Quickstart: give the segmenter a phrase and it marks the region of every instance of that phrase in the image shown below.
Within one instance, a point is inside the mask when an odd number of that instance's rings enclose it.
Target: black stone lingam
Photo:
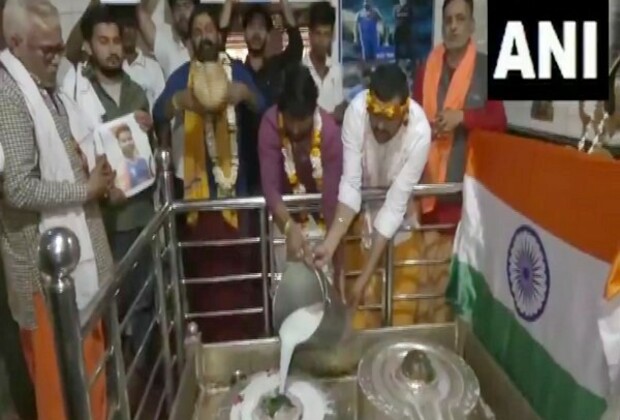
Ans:
[[[288,394],[281,394],[277,389],[262,396],[257,406],[258,414],[257,418],[261,420],[297,420],[301,419],[303,412],[303,408],[299,399],[292,395]]]

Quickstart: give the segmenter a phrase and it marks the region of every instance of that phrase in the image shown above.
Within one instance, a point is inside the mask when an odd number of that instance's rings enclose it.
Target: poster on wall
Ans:
[[[433,46],[433,0],[342,0],[341,31],[342,36],[343,82],[346,99],[350,101],[355,95],[367,87],[370,75],[376,65],[385,62],[397,62],[408,76],[412,78],[419,65],[423,62]]]
[[[537,120],[542,121],[546,121],[551,122],[554,118],[554,112],[553,101],[533,101],[531,109],[531,118]]]

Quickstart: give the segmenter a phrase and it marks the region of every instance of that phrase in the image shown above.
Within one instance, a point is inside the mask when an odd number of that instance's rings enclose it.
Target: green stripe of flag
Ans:
[[[447,294],[459,313],[472,324],[474,332],[490,353],[503,368],[537,413],[545,420],[599,420],[606,409],[606,401],[579,385],[568,372],[556,363],[546,349],[539,344],[515,318],[514,314],[500,302],[495,300],[482,274],[467,264],[459,262],[456,256],[453,261]]]

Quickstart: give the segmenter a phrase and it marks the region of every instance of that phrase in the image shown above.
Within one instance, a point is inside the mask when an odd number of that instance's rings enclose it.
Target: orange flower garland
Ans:
[[[282,153],[284,157],[285,171],[294,194],[303,194],[307,191],[304,185],[300,181],[295,166],[291,143],[285,133],[282,114],[278,114],[278,122],[280,134],[282,141]],[[320,116],[318,116],[319,124],[317,124],[317,118],[315,115],[315,121],[311,144],[310,157],[313,171],[312,175],[316,183],[319,190],[322,190],[322,178],[323,174],[321,156],[321,131]]]
[[[290,139],[285,135],[283,116],[279,112],[278,117],[278,127],[282,141],[282,154],[284,158],[284,167],[289,183],[291,186],[294,194],[303,194],[307,192],[306,186],[301,183],[296,169]],[[321,141],[322,123],[319,111],[317,110],[314,117],[314,126],[311,143],[310,157],[312,169],[312,176],[316,183],[318,191],[322,190],[323,173],[321,155]],[[319,227],[324,230],[325,226],[322,215],[318,223]],[[304,225],[308,220],[307,215],[303,214],[302,215]]]
[[[367,110],[371,113],[377,115],[390,119],[399,118],[408,115],[409,109],[409,98],[401,105],[390,104],[383,102],[377,98],[369,91],[368,91],[366,99]]]

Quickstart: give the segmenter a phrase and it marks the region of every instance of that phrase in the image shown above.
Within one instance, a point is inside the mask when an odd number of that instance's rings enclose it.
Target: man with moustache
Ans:
[[[107,122],[133,113],[143,129],[149,130],[152,123],[149,113],[150,107],[144,90],[123,71],[123,50],[120,26],[117,18],[106,5],[89,6],[80,23],[84,41],[84,47],[90,58],[86,75],[104,111],[100,122]],[[119,188],[114,188],[110,194],[110,199],[103,207],[107,231],[115,262],[121,260],[154,214],[153,194],[151,188],[127,199]],[[133,352],[137,352],[143,341],[153,315],[154,299],[152,288],[149,288],[137,305],[132,316],[130,345]],[[136,267],[128,276],[125,288],[121,290],[121,312],[125,311],[141,289],[149,274],[150,266],[150,256],[148,250],[141,257]]]
[[[345,247],[347,270],[360,270],[360,274],[348,294],[348,301],[354,308],[363,299],[368,303],[380,303],[381,291],[381,276],[376,275],[375,271],[390,240],[395,240],[394,258],[398,260],[415,259],[414,237],[410,230],[400,228],[412,225],[415,212],[411,194],[422,174],[428,155],[431,133],[428,121],[421,107],[409,99],[409,88],[406,76],[397,64],[379,65],[371,76],[369,89],[358,94],[350,104],[345,113],[342,132],[343,149],[344,153],[343,172],[339,187],[338,203],[334,220],[323,243],[314,249],[315,263],[318,269],[328,264],[356,216],[362,209],[362,188],[388,188],[384,203],[367,203],[355,229],[362,236],[361,246],[354,243]],[[414,293],[417,285],[417,271],[415,267],[396,267],[394,275],[394,294]],[[406,325],[414,323],[415,302],[396,302],[394,306],[394,325]],[[380,328],[380,318],[374,313],[358,311],[353,325],[358,328]]]
[[[310,72],[304,65],[298,64],[285,69],[283,83],[284,89],[276,105],[267,111],[262,120],[259,135],[259,155],[261,162],[261,179],[266,201],[280,233],[286,237],[287,253],[287,260],[298,260],[308,254],[310,241],[322,240],[325,234],[325,229],[331,225],[337,204],[338,186],[342,172],[342,146],[340,129],[331,115],[318,106],[318,89]],[[282,198],[283,194],[292,194],[322,193],[321,211],[317,213],[290,214]],[[278,252],[276,262],[280,271],[285,260]]]
[[[267,44],[273,28],[273,21],[271,15],[264,5],[253,5],[244,13],[242,21],[245,42],[247,47],[248,53],[244,64],[260,91],[266,102],[267,108],[273,104],[280,93],[283,69],[292,64],[300,63],[303,52],[303,43],[299,29],[297,28],[293,12],[288,0],[280,0],[281,9],[288,38],[288,44],[284,50],[268,57],[267,52]],[[240,113],[239,123],[248,131],[248,136],[243,136],[244,148],[250,151],[243,162],[247,170],[249,182],[249,191],[251,195],[261,195],[260,174],[260,167],[257,150],[259,125],[261,116],[259,113]],[[230,29],[234,0],[227,0],[222,11],[220,22],[222,33],[227,34]]]
[[[244,137],[252,134],[238,120],[243,112],[263,113],[264,101],[250,74],[242,62],[232,59],[221,51],[220,35],[213,6],[200,5],[195,8],[190,20],[190,34],[193,59],[176,70],[169,78],[163,93],[157,101],[154,110],[154,118],[158,125],[172,121],[172,155],[176,176],[183,187],[182,195],[185,200],[213,199],[247,195],[249,181],[245,165],[247,153],[256,153],[256,149],[248,150]],[[260,284],[244,281],[190,286],[192,290],[188,295],[192,311],[232,310],[242,307],[254,307],[262,304]],[[219,276],[247,274],[250,261],[239,247],[212,247],[208,249],[195,248],[184,251],[184,264],[186,275],[191,278],[206,278]],[[235,211],[188,213],[180,230],[183,240],[194,241],[239,239],[246,224],[245,215]],[[262,315],[215,317],[199,320],[204,340],[210,341],[255,338],[262,327]],[[208,112],[196,99],[192,86],[203,74],[205,56],[223,68],[228,80],[227,105],[223,110]],[[227,84],[225,80],[218,80],[216,85],[212,84],[206,88],[214,89]]]
[[[26,366],[19,338],[19,326],[11,315],[8,299],[6,280],[0,257],[0,342],[4,343],[0,348],[0,364],[4,364],[7,378],[0,378],[0,387],[4,386],[6,398],[12,397],[12,403],[6,403],[0,411],[0,417],[14,415],[18,418],[36,418],[36,407],[32,385]],[[6,48],[2,27],[2,14],[6,1],[0,0],[0,52]],[[3,170],[0,169],[0,200],[2,198]],[[4,169],[4,154],[0,146],[0,167]],[[4,397],[0,396],[0,401]]]
[[[413,89],[413,98],[422,105],[433,130],[433,137],[424,177],[425,183],[462,182],[466,165],[468,132],[478,129],[494,131],[505,131],[507,123],[503,102],[487,100],[487,56],[477,51],[473,36],[475,28],[473,0],[444,0],[442,23],[443,43],[434,48],[416,74]],[[426,224],[456,225],[460,219],[462,198],[460,194],[437,197],[426,197],[421,200],[421,221]],[[424,231],[422,247],[425,259],[436,260],[450,259],[455,228],[438,232]],[[445,293],[449,272],[449,266],[430,266],[423,270],[425,288],[420,293],[439,294]],[[426,300],[418,308],[421,322],[443,321],[449,307],[442,301]]]
[[[248,52],[245,63],[246,66],[251,73],[262,94],[267,102],[267,106],[271,106],[279,96],[282,79],[282,70],[289,65],[300,62],[303,52],[303,43],[300,31],[297,27],[293,11],[288,0],[280,0],[280,4],[288,39],[288,44],[284,50],[271,56],[267,56],[267,43],[273,27],[272,17],[264,5],[253,5],[244,13],[242,21],[244,37]],[[227,33],[230,28],[232,11],[234,0],[226,0],[220,23],[223,32]]]
[[[36,266],[40,232],[55,226],[64,226],[73,230],[80,241],[81,259],[72,274],[75,281],[77,306],[82,309],[88,305],[102,283],[110,281],[113,274],[113,262],[98,204],[107,194],[115,176],[103,158],[97,159],[90,172],[81,155],[80,141],[85,137],[75,105],[56,88],[57,71],[64,48],[58,10],[48,0],[8,0],[3,14],[3,32],[8,48],[0,54],[0,142],[5,156],[4,175],[2,182],[3,195],[0,204],[0,248],[3,259],[11,312],[21,329],[21,341],[35,389],[38,418],[42,420],[63,420],[67,418],[64,407],[52,329],[40,282],[41,274]],[[86,374],[92,377],[106,351],[101,325],[97,325],[91,334],[85,337],[83,344]],[[101,374],[90,389],[92,418],[98,420],[107,419],[105,376]]]

